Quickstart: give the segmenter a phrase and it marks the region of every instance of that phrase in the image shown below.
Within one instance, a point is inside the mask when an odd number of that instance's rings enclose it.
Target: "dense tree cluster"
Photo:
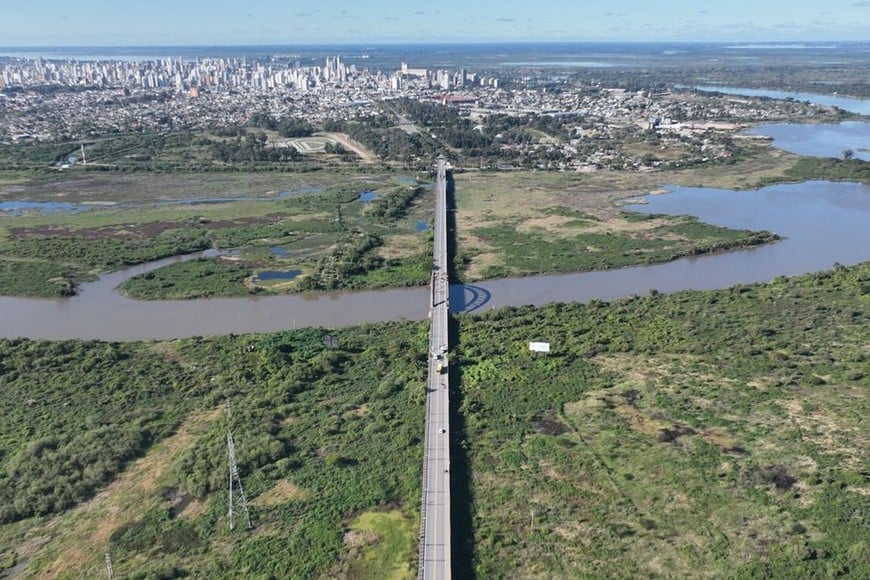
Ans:
[[[350,232],[336,244],[332,252],[319,260],[315,272],[310,275],[301,284],[308,289],[329,290],[346,287],[352,277],[378,268],[383,263],[383,259],[378,255],[376,250],[382,243],[382,238],[372,233],[355,230]]]
[[[153,441],[169,434],[186,408],[184,393],[193,393],[197,383],[154,352],[140,346],[86,342],[36,342],[15,340],[0,342],[0,388],[7,408],[0,430],[0,496],[5,500],[0,508],[0,523],[32,516],[56,513],[81,501],[112,479],[127,462],[143,453]]]
[[[384,192],[376,198],[368,212],[371,216],[384,221],[392,221],[402,217],[412,201],[423,192],[422,187],[402,187],[390,192]]]
[[[410,134],[395,126],[395,121],[386,115],[382,115],[361,121],[329,121],[324,124],[325,131],[346,133],[352,138],[361,143],[381,159],[399,161],[407,164],[411,164],[428,156],[431,157],[432,147],[420,134]]]
[[[217,160],[227,163],[252,162],[265,162],[298,161],[303,157],[294,147],[267,147],[267,136],[263,132],[253,133],[248,132],[243,137],[222,141],[212,141],[211,146],[212,153]]]
[[[293,117],[285,117],[278,119],[265,112],[256,112],[251,116],[250,125],[257,128],[270,130],[278,132],[281,136],[291,138],[307,137],[312,135],[315,130],[314,126],[305,120]]]

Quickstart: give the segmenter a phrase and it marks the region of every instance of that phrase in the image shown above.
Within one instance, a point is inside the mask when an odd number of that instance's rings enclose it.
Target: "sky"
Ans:
[[[95,46],[320,44],[536,41],[686,41],[761,42],[849,40],[870,41],[870,0],[601,0],[403,0],[19,0],[0,0],[0,46]]]

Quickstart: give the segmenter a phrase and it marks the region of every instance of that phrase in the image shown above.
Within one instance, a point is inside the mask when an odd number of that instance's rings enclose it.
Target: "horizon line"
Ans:
[[[73,48],[193,48],[238,47],[251,48],[264,47],[312,47],[335,46],[400,46],[417,45],[421,46],[438,45],[459,45],[526,44],[571,44],[628,45],[660,44],[683,45],[696,45],[700,44],[715,45],[745,44],[750,45],[790,45],[807,44],[811,45],[828,44],[870,44],[869,39],[789,40],[763,41],[755,40],[576,40],[526,40],[493,40],[419,41],[415,40],[403,41],[338,41],[332,42],[328,41],[285,43],[230,43],[168,44],[64,44],[50,45],[46,44],[0,45],[0,49]]]

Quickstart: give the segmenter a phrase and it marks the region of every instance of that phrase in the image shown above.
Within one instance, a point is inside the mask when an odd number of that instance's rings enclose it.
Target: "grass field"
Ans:
[[[854,270],[709,293],[685,293],[613,303],[505,311],[460,321],[457,365],[462,386],[461,408],[468,456],[475,570],[478,578],[603,577],[865,577],[870,571],[866,533],[868,510],[868,408],[867,339],[870,334],[870,272],[865,265]],[[528,340],[548,340],[555,348],[549,357],[532,357],[525,349]]]
[[[144,203],[168,199],[220,198],[254,198],[271,196],[284,191],[294,192],[314,189],[321,190],[339,187],[355,187],[359,184],[377,185],[392,182],[393,178],[390,173],[332,169],[298,174],[237,172],[227,173],[196,173],[184,172],[141,174],[128,174],[116,172],[104,174],[95,173],[28,175],[12,172],[0,172],[0,199],[26,199],[41,201]]]
[[[344,543],[348,548],[360,550],[359,556],[351,559],[349,576],[355,578],[383,578],[393,580],[398,580],[414,578],[415,574],[410,564],[412,552],[414,545],[413,538],[419,523],[399,511],[388,512],[365,512],[349,525],[350,529],[344,537]]]
[[[662,183],[640,180],[633,183],[615,183],[616,178],[602,174],[598,175],[518,172],[478,173],[470,172],[456,175],[456,231],[458,254],[465,268],[458,273],[468,281],[490,278],[545,273],[560,273],[613,268],[668,261],[684,255],[705,253],[770,242],[776,238],[766,233],[740,232],[703,224],[686,217],[644,216],[622,212],[618,204],[625,197],[658,189]]]
[[[457,407],[453,466],[458,577],[508,578],[689,576],[742,578],[867,577],[868,414],[870,310],[870,263],[855,267],[714,292],[686,292],[602,303],[506,309],[461,318],[454,327],[453,400]],[[7,500],[0,515],[0,572],[47,578],[97,577],[104,572],[104,553],[111,552],[116,575],[127,577],[209,577],[402,578],[415,570],[426,350],[426,323],[396,323],[329,331],[310,329],[266,335],[149,343],[7,341],[0,342],[0,400],[9,411],[0,425],[0,492]],[[238,460],[255,527],[229,532],[226,517],[226,399],[231,399]],[[528,340],[548,340],[554,346],[549,356],[531,356]]]

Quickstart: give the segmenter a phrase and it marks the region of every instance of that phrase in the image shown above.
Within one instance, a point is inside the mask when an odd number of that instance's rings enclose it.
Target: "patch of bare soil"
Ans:
[[[377,156],[360,143],[343,133],[322,133],[322,134],[333,139],[346,148],[358,155],[364,163],[372,163],[377,160]],[[316,134],[321,135],[321,133]]]
[[[537,433],[554,436],[563,434],[571,431],[571,429],[557,418],[553,413],[549,412],[535,417],[532,421],[532,427]]]
[[[756,485],[773,485],[777,490],[784,491],[792,489],[798,481],[797,479],[788,472],[785,466],[779,465],[773,465],[765,467],[754,467],[747,471],[746,478],[749,483]]]
[[[833,455],[840,454],[844,459],[841,466],[848,468],[853,468],[861,464],[866,455],[866,436],[862,430],[850,424],[831,410],[819,408],[807,413],[802,402],[795,400],[789,400],[780,403],[793,423],[800,427],[804,438],[817,446],[823,453]],[[844,389],[843,394],[847,395]]]
[[[376,532],[359,530],[349,530],[345,535],[343,540],[346,547],[350,549],[353,548],[360,548],[374,544],[379,541],[380,537]]]
[[[285,478],[280,480],[270,489],[256,497],[251,503],[251,505],[265,507],[277,505],[284,502],[305,499],[310,494],[305,490],[300,488]]]

